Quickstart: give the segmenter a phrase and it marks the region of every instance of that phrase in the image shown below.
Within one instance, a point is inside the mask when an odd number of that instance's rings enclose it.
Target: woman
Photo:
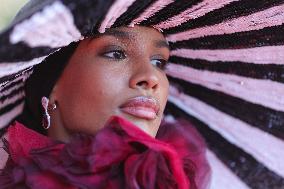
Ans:
[[[163,34],[154,28],[141,26],[119,27],[108,29],[103,33],[98,33],[66,47],[48,57],[45,61],[34,68],[34,72],[26,82],[25,87],[26,98],[24,112],[16,119],[27,126],[49,137],[46,137],[24,128],[19,122],[10,127],[7,133],[7,141],[3,140],[10,156],[0,176],[0,185],[4,188],[147,188],[198,188],[206,188],[210,173],[209,168],[204,156],[204,144],[195,130],[191,129],[187,123],[163,124],[159,130],[167,100],[169,87],[169,83],[165,73],[166,64],[170,54],[170,47]]]
[[[165,65],[169,57],[169,47],[163,35],[154,29],[145,27],[138,26],[133,28],[119,28],[110,30],[94,38],[89,38],[80,42],[59,79],[53,88],[49,98],[50,105],[55,104],[57,108],[52,112],[51,121],[51,125],[48,131],[49,136],[64,141],[68,141],[72,133],[80,131],[93,134],[103,127],[108,119],[113,115],[121,116],[129,120],[151,136],[155,137],[160,124],[167,99],[169,84],[164,71]]]
[[[284,110],[283,82],[284,22],[284,0],[142,0],[82,0],[78,1],[66,0],[33,0],[0,35],[0,129],[9,128],[8,135],[9,150],[15,163],[18,157],[25,155],[26,162],[34,162],[22,167],[31,167],[35,174],[6,174],[18,176],[11,180],[32,184],[40,184],[37,188],[41,188],[57,178],[63,178],[64,184],[90,184],[90,180],[75,179],[75,173],[86,173],[88,167],[110,165],[98,170],[109,171],[111,167],[119,171],[111,171],[127,178],[111,177],[113,182],[126,180],[133,184],[162,183],[168,187],[172,183],[190,183],[191,188],[193,182],[177,182],[176,178],[193,178],[190,173],[194,172],[197,185],[208,182],[202,180],[198,170],[203,168],[188,150],[196,150],[196,157],[203,157],[204,150],[193,136],[188,123],[174,121],[179,116],[188,119],[202,135],[208,145],[206,152],[212,171],[212,189],[282,188],[284,184],[284,150],[283,134]],[[142,41],[138,49],[125,52],[103,52],[100,57],[94,49],[94,64],[87,64],[91,58],[75,51],[79,41],[104,37],[100,33],[110,32],[116,28],[128,32],[145,30],[139,26],[147,26],[150,40],[154,34],[158,40],[162,36],[150,28],[155,28],[163,34],[170,47],[170,57],[165,72],[170,83],[168,101],[164,114],[172,115],[164,118],[154,141],[157,119],[143,119],[154,117],[155,109],[134,109],[119,107],[130,101],[137,103],[133,97],[150,97],[146,101],[155,107],[157,100],[162,113],[164,100],[157,93],[161,88],[147,89],[146,81],[134,90],[128,82],[139,70],[150,79],[150,73],[159,78],[159,86],[164,81],[159,67],[163,53],[152,45]],[[115,68],[120,65],[125,67],[113,82],[124,82],[124,84],[100,91],[101,87],[93,86],[95,81],[106,86],[104,77],[111,78],[117,75]],[[98,71],[102,62],[105,68],[110,64],[114,66],[101,79],[80,82],[84,79],[99,77],[96,73],[90,78],[84,73],[78,76],[84,68],[87,73]],[[31,128],[56,139],[45,138],[20,126],[8,126],[16,120]],[[128,94],[117,95],[109,101],[109,91],[118,92],[121,86]],[[84,134],[77,136],[79,120],[84,122]],[[172,162],[179,159],[179,171],[172,171],[176,167],[163,162]],[[90,144],[99,144],[100,153],[89,150]],[[44,178],[49,178],[43,170],[49,170],[53,179],[43,184]],[[76,72],[78,59],[87,65]],[[31,179],[42,174],[35,173],[44,173],[44,177],[27,182],[24,178]],[[124,44],[116,44],[126,51],[130,43],[121,42]],[[133,57],[137,52],[144,53],[141,59]],[[123,164],[116,169],[112,160]],[[100,163],[93,163],[94,156],[100,159]],[[104,96],[106,100],[92,102]],[[166,153],[154,153],[153,148]],[[87,123],[88,120],[94,122],[99,120],[103,123]],[[62,140],[59,144],[55,144],[54,139]],[[186,176],[172,174],[185,172]],[[136,68],[143,63],[149,66]],[[150,53],[142,49],[153,49]],[[50,142],[53,148],[46,148]],[[129,59],[136,64],[128,64]],[[198,169],[194,171],[193,162]],[[127,170],[122,174],[120,168]],[[103,174],[102,179],[109,178]],[[100,183],[108,183],[99,179]],[[115,36],[111,42],[116,42]],[[96,173],[88,176],[98,176]],[[181,171],[184,167],[188,171]],[[105,127],[101,128],[106,121]]]

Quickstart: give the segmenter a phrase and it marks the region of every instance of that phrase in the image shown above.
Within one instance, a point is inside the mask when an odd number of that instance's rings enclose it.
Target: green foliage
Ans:
[[[14,17],[19,9],[29,0],[0,0],[0,31],[8,25]]]

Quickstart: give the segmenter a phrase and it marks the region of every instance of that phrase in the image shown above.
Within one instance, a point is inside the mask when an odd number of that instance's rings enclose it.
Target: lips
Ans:
[[[123,112],[139,118],[151,120],[155,119],[157,117],[159,110],[159,105],[156,99],[152,98],[153,97],[140,96],[138,97],[132,98],[130,99],[120,107],[121,111]]]

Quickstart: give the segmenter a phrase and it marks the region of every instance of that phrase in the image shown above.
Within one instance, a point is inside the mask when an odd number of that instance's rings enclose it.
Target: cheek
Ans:
[[[112,72],[111,70],[101,69],[97,68],[96,71],[92,71],[92,69],[83,69],[85,70],[76,69],[75,68],[76,72],[71,72],[68,74],[66,73],[67,78],[63,80],[62,85],[62,89],[59,98],[62,111],[61,114],[65,126],[72,130],[85,132],[90,133],[94,133],[101,128],[111,115],[113,115],[119,104],[117,101],[117,97],[123,92],[123,87],[125,84],[123,77],[118,77],[116,72]]]
[[[160,95],[161,105],[162,103],[164,107],[165,106],[167,102],[169,91],[169,82],[166,75],[164,74],[161,79],[160,82],[161,80],[161,88]]]

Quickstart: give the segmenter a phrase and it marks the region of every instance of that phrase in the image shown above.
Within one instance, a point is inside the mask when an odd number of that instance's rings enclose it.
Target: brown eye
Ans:
[[[109,51],[109,52],[102,54],[106,57],[112,59],[118,60],[125,59],[126,57],[126,56],[124,52],[120,50],[112,50],[114,51]]]
[[[163,70],[165,70],[166,69],[167,61],[163,59],[153,59],[152,61],[151,59],[151,64]]]

